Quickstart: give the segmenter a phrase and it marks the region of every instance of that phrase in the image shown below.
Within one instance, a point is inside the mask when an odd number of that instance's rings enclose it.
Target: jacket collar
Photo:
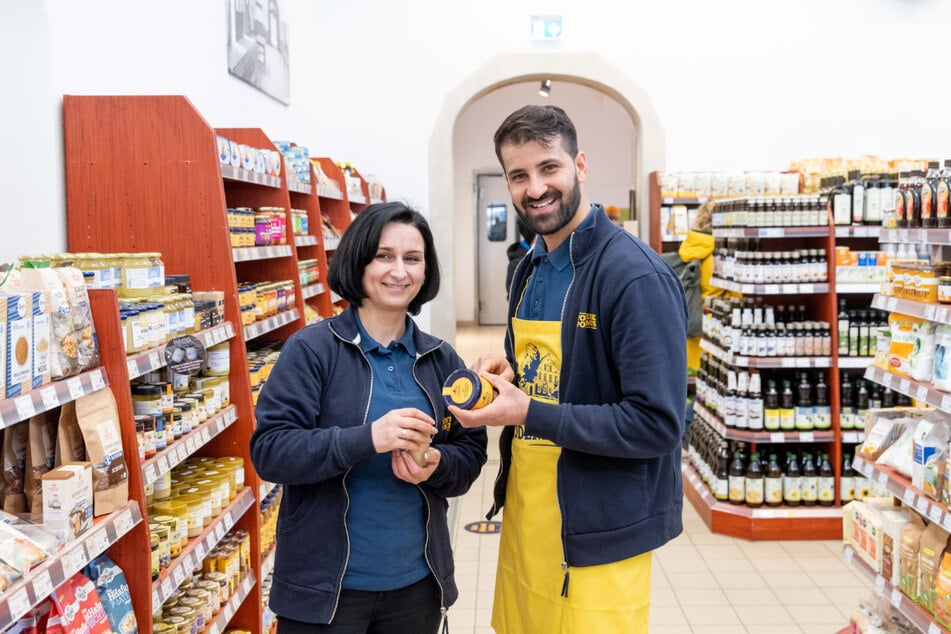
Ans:
[[[356,309],[349,305],[344,311],[329,320],[329,327],[336,336],[347,342],[360,347],[360,331]],[[413,341],[415,345],[417,357],[427,353],[440,346],[443,342],[439,339],[424,332],[413,321]],[[412,321],[409,315],[407,318]]]

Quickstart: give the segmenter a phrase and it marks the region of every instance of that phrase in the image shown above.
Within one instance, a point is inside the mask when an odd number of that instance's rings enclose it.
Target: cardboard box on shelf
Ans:
[[[43,507],[43,523],[60,541],[69,542],[92,525],[93,510],[92,470],[90,462],[72,462],[60,466],[42,475]]]

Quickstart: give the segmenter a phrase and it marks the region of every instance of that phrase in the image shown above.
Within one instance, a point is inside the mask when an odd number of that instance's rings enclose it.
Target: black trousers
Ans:
[[[277,634],[436,634],[441,620],[439,586],[431,575],[405,588],[389,591],[366,591],[342,589],[337,609],[332,624],[319,625],[278,617]]]

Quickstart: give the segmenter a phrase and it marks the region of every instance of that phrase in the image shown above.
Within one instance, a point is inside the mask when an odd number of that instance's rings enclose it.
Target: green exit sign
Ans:
[[[532,16],[531,28],[533,40],[547,41],[560,40],[562,33],[562,16]]]

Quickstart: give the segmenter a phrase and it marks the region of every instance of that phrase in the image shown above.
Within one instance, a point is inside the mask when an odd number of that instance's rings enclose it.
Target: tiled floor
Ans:
[[[688,502],[684,514],[685,533],[654,553],[653,580],[650,634],[834,634],[846,626],[854,604],[870,595],[874,587],[843,560],[839,541],[750,542],[711,533]],[[491,503],[492,484],[498,469],[497,430],[489,430],[489,460],[481,477],[466,495],[454,501],[450,513],[456,564],[456,578],[461,596],[448,614],[453,634],[493,634],[490,623],[499,535],[468,532],[464,525],[482,520]],[[456,349],[469,364],[484,352],[502,351],[502,328],[457,328]]]

